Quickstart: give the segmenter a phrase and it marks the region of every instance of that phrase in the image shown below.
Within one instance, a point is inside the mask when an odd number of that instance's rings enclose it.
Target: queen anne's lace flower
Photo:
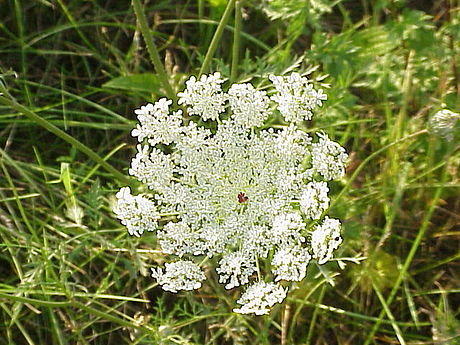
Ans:
[[[137,137],[139,142],[141,142],[147,138],[150,145],[153,146],[158,143],[162,143],[168,145],[173,142],[176,141],[181,131],[182,111],[177,111],[172,114],[169,114],[169,107],[173,101],[162,98],[153,105],[150,103],[135,110],[139,123],[132,131],[132,136]]]
[[[220,276],[219,282],[222,283],[229,281],[225,286],[226,289],[231,289],[237,286],[247,284],[249,281],[249,277],[252,273],[256,271],[256,265],[254,261],[250,256],[249,253],[244,253],[239,251],[237,252],[228,253],[219,261],[219,266],[216,270]]]
[[[282,248],[277,251],[274,256],[271,263],[272,267],[272,271],[275,276],[275,282],[280,280],[293,281],[301,281],[305,277],[308,264],[311,258],[311,256],[306,248],[296,245]]]
[[[281,303],[286,296],[287,291],[280,285],[273,283],[267,283],[263,281],[260,281],[250,286],[237,302],[239,304],[243,306],[240,308],[233,309],[234,312],[244,314],[254,313],[258,315],[268,314],[272,306],[277,303]]]
[[[202,285],[201,281],[205,280],[205,276],[198,265],[190,261],[178,261],[171,263],[165,263],[165,272],[160,268],[152,268],[152,277],[155,278],[165,291],[168,291],[176,293],[180,290],[190,290],[199,289]]]
[[[149,199],[140,195],[133,196],[129,187],[124,187],[116,194],[117,200],[117,204],[113,211],[121,221],[121,223],[127,227],[129,234],[139,237],[145,231],[153,231],[157,229],[157,220],[161,217],[159,217],[155,203]]]
[[[212,120],[216,120],[225,109],[224,104],[228,96],[222,92],[221,85],[224,81],[221,77],[219,72],[217,72],[212,75],[202,75],[199,81],[193,75],[186,83],[186,89],[178,94],[179,99],[178,104],[185,104],[189,106],[188,111],[189,115],[199,115],[205,120],[211,119]]]
[[[278,245],[282,247],[289,246],[296,243],[302,243],[306,240],[301,234],[301,230],[307,226],[303,221],[301,216],[297,213],[284,213],[278,215],[273,219],[271,233],[271,239],[272,243]]]
[[[229,103],[236,123],[248,127],[261,127],[269,115],[269,99],[266,95],[266,91],[258,91],[250,84],[233,84],[228,92],[229,98]]]
[[[343,176],[345,172],[345,166],[349,156],[346,154],[345,149],[335,142],[329,139],[326,133],[318,133],[319,141],[312,144],[312,160],[313,172],[318,173],[323,176],[323,178],[329,181]]]
[[[329,199],[328,195],[329,189],[326,182],[309,182],[306,187],[303,191],[300,201],[301,210],[305,213],[306,217],[314,220],[319,219],[322,213],[328,208],[329,204]]]
[[[163,252],[167,254],[174,254],[181,257],[185,254],[199,255],[203,254],[203,243],[200,242],[200,237],[198,233],[191,231],[187,224],[180,222],[177,223],[173,222],[169,222],[164,226],[163,230],[158,231],[157,236],[159,242]]]
[[[453,130],[456,124],[460,119],[460,114],[451,111],[447,109],[443,109],[434,114],[431,118],[428,125],[430,131],[435,134],[448,140],[453,140]]]
[[[131,167],[129,170],[129,174],[133,175],[140,181],[144,183],[151,189],[161,190],[165,187],[168,186],[173,176],[173,164],[169,155],[165,155],[160,149],[153,148],[149,154],[150,147],[138,145],[137,147],[138,151],[137,155],[133,159],[131,163]]]
[[[153,196],[151,200],[143,196],[132,196],[129,190],[121,189],[119,201],[116,212],[131,234],[138,236],[144,231],[159,227],[157,234],[158,243],[163,252],[184,260],[166,264],[165,271],[155,268],[152,275],[164,289],[173,292],[198,288],[205,277],[195,263],[207,256],[219,264],[216,270],[220,282],[228,289],[247,284],[251,285],[238,302],[242,307],[235,312],[265,314],[273,304],[283,300],[287,292],[278,284],[265,282],[270,275],[276,281],[300,281],[305,277],[308,263],[311,257],[323,263],[329,260],[340,242],[340,222],[326,218],[322,224],[310,230],[325,212],[329,204],[327,181],[343,176],[347,155],[341,146],[320,133],[317,143],[295,123],[311,117],[311,111],[326,99],[321,90],[316,91],[306,78],[294,73],[288,77],[271,77],[276,89],[271,102],[264,92],[255,90],[250,84],[238,84],[230,87],[228,94],[222,91],[220,74],[216,73],[198,79],[191,77],[187,82],[187,88],[179,95],[179,104],[188,105],[188,114],[201,116],[202,120],[218,120],[208,129],[193,117],[181,121],[180,112],[170,113],[171,100],[161,99],[155,104],[149,104],[136,111],[141,124],[131,133],[139,139],[138,152],[132,161],[129,173],[137,178]],[[282,129],[262,129],[273,108],[277,108],[288,124]],[[264,264],[269,257],[272,262]]]
[[[327,95],[325,95],[321,89],[317,91],[314,89],[308,78],[302,77],[297,73],[292,73],[290,76],[286,77],[270,75],[270,79],[273,83],[278,93],[271,97],[271,99],[278,103],[278,109],[287,122],[299,122],[303,120],[310,120],[313,114],[312,111],[316,106],[321,106],[323,100],[327,100]]]
[[[314,231],[311,234],[311,245],[313,253],[313,257],[317,260],[319,264],[323,264],[332,258],[334,249],[337,249],[342,242],[342,238],[340,237],[341,227],[340,221],[336,219],[332,219],[326,216],[322,224],[316,226]]]

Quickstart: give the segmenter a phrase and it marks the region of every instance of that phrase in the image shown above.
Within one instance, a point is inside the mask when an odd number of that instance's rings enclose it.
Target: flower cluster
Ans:
[[[456,125],[460,119],[460,114],[451,111],[447,109],[442,109],[434,114],[430,119],[428,125],[430,132],[441,137],[447,139],[445,140],[451,141],[454,137],[453,133]]]
[[[173,103],[165,98],[136,110],[139,123],[132,133],[138,139],[137,154],[132,160],[129,173],[145,185],[144,194],[133,196],[126,186],[117,194],[118,202],[115,213],[131,234],[138,236],[145,230],[156,230],[159,247],[173,259],[165,267],[152,269],[152,275],[164,289],[173,292],[200,288],[205,276],[199,264],[207,257],[216,259],[219,281],[228,289],[247,285],[246,290],[237,302],[241,307],[233,310],[239,313],[266,314],[275,303],[283,302],[287,292],[286,281],[300,281],[305,277],[309,262],[314,259],[319,265],[328,262],[341,242],[339,220],[328,218],[325,214],[329,206],[328,182],[343,176],[348,156],[343,148],[324,133],[310,136],[298,127],[299,122],[311,119],[313,109],[321,105],[326,96],[321,90],[316,90],[308,79],[295,73],[287,77],[269,76],[274,86],[271,92],[258,91],[250,84],[233,84],[225,93],[221,87],[224,81],[219,73],[204,75],[198,80],[192,76],[186,83],[186,89],[178,94],[178,104],[186,105],[186,112],[192,117],[182,117],[182,112],[169,110]],[[287,123],[281,130],[261,128],[269,117],[280,113]]]
[[[278,108],[287,122],[299,122],[303,120],[310,120],[313,115],[312,110],[317,106],[322,106],[322,101],[327,100],[327,95],[323,94],[322,88],[317,91],[306,77],[302,77],[297,73],[292,73],[289,77],[275,76],[270,76],[270,80],[272,81],[278,93],[271,97],[271,99],[278,103]]]

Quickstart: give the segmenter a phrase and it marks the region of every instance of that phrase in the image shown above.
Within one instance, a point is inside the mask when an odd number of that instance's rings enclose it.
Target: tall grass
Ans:
[[[451,143],[432,136],[425,130],[428,117],[443,106],[460,111],[460,29],[460,3],[456,0],[407,2],[403,1],[290,1],[252,2],[248,1],[144,2],[105,2],[4,0],[0,17],[0,64],[1,84],[0,109],[0,344],[395,344],[460,344],[459,299],[459,209],[459,135]],[[346,179],[332,186],[336,195],[331,212],[345,222],[340,256],[360,259],[339,270],[335,261],[318,268],[310,267],[306,278],[283,304],[266,317],[241,316],[230,312],[236,295],[217,286],[205,286],[197,293],[170,294],[159,289],[149,275],[149,267],[163,260],[152,235],[132,239],[113,216],[114,193],[119,186],[131,183],[125,176],[136,142],[128,135],[136,120],[132,110],[142,104],[172,94],[181,88],[188,75],[218,70],[233,81],[259,82],[264,75],[292,71],[308,72],[310,77],[327,88],[329,100],[306,130],[325,129],[349,151],[351,157]]]

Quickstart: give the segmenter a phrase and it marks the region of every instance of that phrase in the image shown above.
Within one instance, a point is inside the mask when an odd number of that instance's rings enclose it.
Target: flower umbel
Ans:
[[[322,182],[309,182],[306,187],[303,191],[300,201],[300,205],[301,209],[305,214],[307,218],[314,219],[319,219],[322,213],[328,208],[329,204],[329,199],[328,195],[329,189],[326,182],[320,181]]]
[[[233,309],[234,312],[244,314],[255,313],[253,314],[259,315],[268,314],[272,306],[277,303],[281,303],[286,296],[287,292],[282,286],[274,283],[265,283],[263,280],[250,286],[237,302],[237,303],[242,305],[242,307]]]
[[[460,119],[460,114],[451,111],[447,109],[443,109],[434,114],[431,118],[429,122],[429,130],[433,133],[450,141],[453,139],[453,130],[457,123]]]
[[[184,91],[177,94],[179,98],[178,104],[185,104],[189,106],[188,111],[190,115],[199,115],[205,120],[211,119],[212,120],[216,120],[225,109],[224,104],[228,96],[222,92],[221,85],[224,81],[220,76],[220,72],[217,72],[212,75],[202,75],[199,81],[193,75],[186,83],[186,88]]]
[[[182,121],[182,111],[177,111],[172,114],[169,114],[169,107],[173,101],[163,98],[154,104],[156,105],[148,104],[134,111],[140,123],[132,131],[132,136],[137,137],[139,142],[141,142],[146,138],[148,138],[148,143],[153,146],[159,143],[169,144],[177,139],[180,132],[180,125]]]
[[[157,220],[161,217],[159,217],[155,203],[149,199],[141,195],[133,196],[129,187],[124,187],[116,194],[117,200],[117,204],[114,210],[117,216],[121,221],[122,224],[126,226],[130,235],[140,237],[144,231],[155,231],[158,225]]]
[[[316,134],[319,139],[312,138],[298,127],[297,123],[311,118],[313,110],[327,100],[322,90],[316,91],[309,80],[295,73],[287,77],[271,76],[276,92],[269,98],[265,91],[258,91],[250,84],[233,84],[225,93],[221,87],[223,80],[218,72],[197,78],[191,77],[186,83],[186,89],[178,94],[180,104],[187,105],[186,114],[201,116],[201,120],[193,116],[183,120],[180,110],[171,113],[172,102],[163,98],[154,104],[148,104],[135,111],[140,123],[131,133],[138,138],[137,154],[131,162],[129,173],[141,182],[148,194],[133,196],[127,187],[121,189],[117,196],[119,200],[115,212],[130,234],[139,236],[146,230],[157,230],[158,244],[163,252],[177,261],[165,264],[165,269],[155,268],[152,273],[164,290],[173,292],[198,289],[205,278],[198,262],[206,262],[206,257],[216,259],[219,282],[229,289],[245,285],[249,286],[238,302],[242,307],[233,310],[239,313],[266,314],[274,304],[283,301],[288,290],[281,285],[288,281],[301,281],[305,276],[311,258],[322,264],[331,258],[341,241],[339,221],[325,217],[321,225],[315,225],[324,215],[329,207],[328,186],[326,182],[343,176],[348,155],[343,148],[323,133]],[[263,129],[264,124],[277,109],[287,123],[282,129]],[[216,121],[212,126],[200,120]]]
[[[333,251],[338,248],[342,241],[342,239],[340,236],[341,225],[339,220],[335,219],[331,219],[326,216],[322,224],[316,226],[314,231],[311,234],[311,245],[313,252],[313,257],[318,260],[318,264],[323,264],[332,258]]]
[[[171,263],[166,263],[165,273],[161,268],[152,268],[152,277],[155,278],[165,291],[176,292],[180,290],[191,290],[201,288],[201,281],[205,280],[205,275],[196,264],[190,261],[178,261]]]
[[[312,111],[318,106],[322,106],[322,101],[327,100],[327,95],[323,93],[322,88],[317,91],[306,77],[302,77],[297,73],[292,73],[290,76],[286,77],[270,75],[270,79],[274,85],[278,93],[271,97],[272,100],[278,103],[278,109],[287,122],[299,122],[303,120],[311,120],[313,113]]]

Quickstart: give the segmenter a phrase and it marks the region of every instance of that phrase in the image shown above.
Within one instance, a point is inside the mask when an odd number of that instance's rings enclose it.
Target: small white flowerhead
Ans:
[[[170,182],[173,176],[173,164],[170,156],[165,154],[157,148],[152,148],[149,154],[150,147],[147,145],[145,146],[137,145],[138,152],[131,162],[131,167],[129,170],[129,174],[136,177],[141,182],[145,183],[149,189],[157,190],[161,190],[170,184]]]
[[[191,115],[199,115],[205,120],[216,120],[225,109],[224,105],[227,99],[227,95],[222,92],[221,85],[224,81],[221,77],[219,71],[211,75],[202,75],[199,81],[193,75],[186,83],[186,88],[184,91],[177,94],[179,98],[178,104],[184,104],[188,105],[188,113]]]
[[[149,199],[140,195],[136,196],[133,196],[129,187],[124,187],[116,194],[117,200],[117,204],[113,211],[121,221],[121,223],[127,227],[129,234],[138,237],[140,237],[144,231],[153,231],[157,229],[158,225],[157,220],[161,217],[159,217],[155,203]]]
[[[318,142],[312,144],[312,169],[314,173],[319,173],[322,177],[328,181],[341,177],[345,174],[345,168],[348,156],[345,151],[345,149],[336,142],[332,141],[325,133],[317,133],[319,140]]]
[[[429,130],[434,134],[446,139],[450,141],[453,139],[453,131],[457,123],[460,119],[460,113],[455,113],[447,109],[443,109],[434,114],[429,121],[428,126]]]
[[[340,221],[336,219],[332,219],[326,216],[324,219],[323,223],[316,226],[314,231],[311,234],[311,246],[313,253],[313,258],[317,260],[319,264],[323,264],[332,258],[334,249],[337,249],[342,242],[342,239],[340,235],[341,230],[341,226]]]
[[[157,238],[160,244],[162,251],[167,254],[174,254],[182,258],[186,254],[199,255],[203,254],[203,243],[201,242],[200,235],[196,232],[192,231],[188,225],[182,222],[168,222],[157,234]]]
[[[190,261],[178,261],[171,263],[165,263],[165,272],[160,268],[152,268],[152,277],[155,278],[165,291],[169,291],[175,293],[181,290],[190,290],[199,289],[202,284],[201,282],[206,279],[204,274],[198,265]]]
[[[329,204],[329,199],[328,195],[329,189],[326,182],[314,182],[309,182],[303,191],[300,201],[300,208],[305,214],[307,218],[315,220],[320,218],[322,213],[328,208]]]
[[[158,143],[162,143],[167,145],[177,140],[181,131],[182,114],[181,110],[169,115],[169,107],[173,101],[162,98],[153,105],[150,103],[134,111],[139,121],[135,129],[132,130],[132,136],[137,137],[139,142],[141,142],[147,138],[150,145],[154,146]]]
[[[321,89],[317,91],[314,89],[308,78],[302,77],[297,73],[293,73],[288,77],[270,75],[269,77],[278,92],[270,98],[278,104],[278,110],[287,122],[299,122],[305,120],[311,120],[313,114],[312,110],[318,106],[322,106],[322,101],[327,100],[327,96]]]
[[[267,283],[263,281],[260,281],[250,286],[237,302],[239,304],[243,306],[240,308],[233,309],[234,312],[244,314],[248,314],[253,313],[257,315],[261,315],[268,314],[272,306],[277,303],[281,303],[285,299],[287,291],[280,285],[273,283]]]
[[[275,244],[279,246],[289,246],[293,244],[301,243],[305,241],[305,238],[301,234],[301,232],[306,226],[301,217],[298,213],[281,213],[275,217],[272,224],[271,237],[271,241]]]
[[[296,162],[301,162],[309,152],[312,139],[308,134],[300,130],[295,124],[291,124],[287,127],[286,127],[276,135],[277,139],[277,154],[287,157],[284,159],[292,159]]]
[[[274,255],[271,263],[272,267],[272,271],[275,276],[275,282],[280,280],[293,281],[301,281],[305,277],[308,264],[311,258],[307,248],[302,247],[298,244],[293,246],[287,246],[280,249]]]
[[[225,254],[219,263],[219,267],[215,269],[220,276],[219,279],[219,283],[224,283],[228,282],[225,286],[226,289],[231,289],[240,285],[246,285],[249,281],[249,276],[256,271],[256,264],[253,258],[247,253],[240,251]]]
[[[233,84],[228,92],[230,107],[233,113],[232,116],[236,123],[248,128],[262,126],[269,115],[269,103],[270,99],[266,96],[266,91],[258,91],[250,84]]]

